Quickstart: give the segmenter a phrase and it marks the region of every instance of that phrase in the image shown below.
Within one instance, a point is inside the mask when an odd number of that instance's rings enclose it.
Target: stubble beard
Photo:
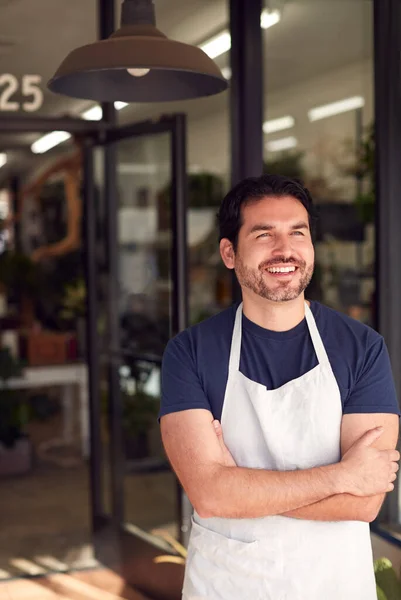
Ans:
[[[302,294],[309,284],[312,278],[315,264],[307,265],[305,261],[296,261],[292,259],[277,259],[262,264],[256,269],[250,268],[243,263],[241,256],[237,254],[236,259],[235,272],[240,285],[249,289],[253,292],[261,297],[274,302],[283,302],[295,300]],[[274,286],[270,286],[266,283],[264,272],[268,267],[272,267],[276,264],[294,264],[295,262],[298,267],[298,271],[300,275],[299,283],[295,285],[289,281],[278,281]]]

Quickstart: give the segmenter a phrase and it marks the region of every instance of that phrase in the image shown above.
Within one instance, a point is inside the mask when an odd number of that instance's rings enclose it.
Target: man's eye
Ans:
[[[301,231],[295,231],[294,230],[293,235],[299,235],[304,236],[304,233]]]
[[[266,233],[263,233],[257,236],[257,239],[260,238],[266,237],[270,235],[268,232],[264,232]]]

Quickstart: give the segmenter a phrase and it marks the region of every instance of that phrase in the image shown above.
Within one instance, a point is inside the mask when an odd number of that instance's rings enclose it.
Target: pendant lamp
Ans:
[[[99,41],[73,50],[63,62],[47,86],[51,91],[71,97],[106,102],[122,101],[127,102],[159,102],[181,100],[213,95],[224,91],[228,85],[219,68],[200,48],[168,39],[165,35],[156,28],[154,4],[152,0],[124,0],[122,6],[121,27],[106,40]]]

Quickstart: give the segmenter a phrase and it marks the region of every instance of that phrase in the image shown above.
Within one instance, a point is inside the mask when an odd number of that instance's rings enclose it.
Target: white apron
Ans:
[[[354,521],[332,522],[311,521],[278,516],[249,519],[200,518],[195,512],[193,519],[187,558],[182,600],[377,600],[369,527],[367,523]],[[224,439],[238,466],[283,471],[309,468],[335,463],[340,460],[340,434],[342,411],[340,392],[312,313],[305,303],[306,320],[319,364],[307,373],[275,390],[267,390],[265,386],[248,379],[239,371],[242,333],[242,303],[237,310],[231,345],[228,377],[221,421]]]

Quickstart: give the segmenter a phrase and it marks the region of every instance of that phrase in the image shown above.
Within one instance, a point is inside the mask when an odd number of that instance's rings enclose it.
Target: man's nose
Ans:
[[[278,235],[275,239],[275,243],[274,248],[273,250],[274,254],[281,254],[287,257],[291,255],[292,254],[292,250],[290,241],[288,237],[289,236],[282,235]]]

